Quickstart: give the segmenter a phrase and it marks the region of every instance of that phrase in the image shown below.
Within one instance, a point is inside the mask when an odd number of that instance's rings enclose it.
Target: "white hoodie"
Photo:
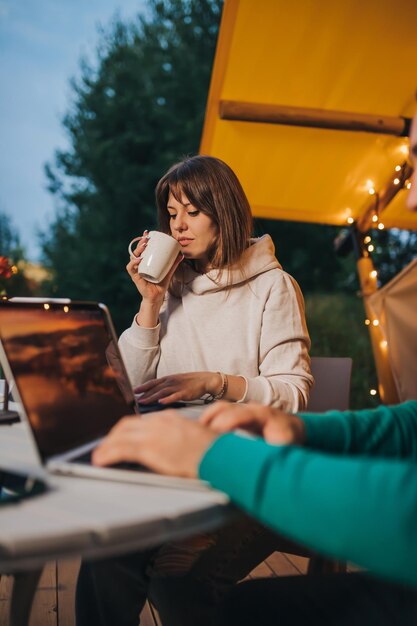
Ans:
[[[247,379],[247,390],[241,401],[265,403],[292,412],[305,409],[312,381],[308,352],[310,341],[305,321],[303,296],[295,280],[283,271],[274,255],[275,249],[269,234],[254,240],[242,256],[244,272],[236,267],[224,272],[219,280],[216,269],[201,276],[188,267],[185,271],[185,282],[182,297],[177,299],[168,293],[160,313],[160,323],[154,328],[143,328],[133,320],[132,326],[121,335],[119,344],[132,385],[135,387],[151,379],[175,373],[198,371],[220,371],[230,375],[240,375]],[[226,289],[231,282],[232,288]]]

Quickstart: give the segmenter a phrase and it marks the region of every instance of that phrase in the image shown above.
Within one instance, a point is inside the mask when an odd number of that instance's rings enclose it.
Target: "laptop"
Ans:
[[[141,412],[131,385],[118,346],[115,332],[108,309],[101,303],[72,301],[67,299],[14,298],[0,301],[0,361],[8,380],[14,380],[14,398],[21,408],[22,419],[28,423],[40,463],[49,471],[55,473],[117,481],[186,488],[200,488],[206,485],[204,481],[159,475],[142,466],[131,464],[108,467],[96,467],[91,464],[91,452],[122,416]],[[191,418],[197,418],[203,406],[182,407],[183,414]]]

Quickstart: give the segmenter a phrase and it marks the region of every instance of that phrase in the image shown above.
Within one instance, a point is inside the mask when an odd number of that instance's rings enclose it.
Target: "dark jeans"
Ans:
[[[237,585],[228,593],[220,605],[214,623],[219,626],[292,626],[415,626],[417,622],[417,590],[373,578],[364,574],[335,574],[324,576],[301,576],[254,580]]]
[[[266,528],[242,514],[237,520],[215,532],[172,543],[168,543],[156,549],[132,554],[118,558],[82,563],[77,585],[76,604],[76,626],[138,626],[139,615],[148,597],[156,607],[165,626],[212,626],[216,607],[227,591],[276,549],[277,536]]]

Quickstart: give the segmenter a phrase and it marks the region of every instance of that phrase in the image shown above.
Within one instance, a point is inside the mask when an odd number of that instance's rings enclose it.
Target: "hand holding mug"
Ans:
[[[144,231],[143,237],[137,237],[130,242],[128,249],[130,260],[126,267],[129,274],[143,298],[153,302],[162,301],[176,268],[183,258],[179,243],[172,237],[158,231]]]

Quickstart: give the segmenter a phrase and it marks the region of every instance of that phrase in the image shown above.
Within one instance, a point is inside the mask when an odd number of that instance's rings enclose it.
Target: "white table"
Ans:
[[[79,556],[90,558],[109,556],[156,545],[169,540],[178,539],[217,527],[233,517],[234,510],[225,495],[208,488],[197,490],[147,486],[72,477],[48,476],[51,488],[47,493],[13,504],[0,507],[0,572],[15,575],[15,582],[11,606],[11,626],[27,624],[32,600],[44,564],[50,560]],[[40,471],[24,424],[0,427],[0,466],[19,467]]]

